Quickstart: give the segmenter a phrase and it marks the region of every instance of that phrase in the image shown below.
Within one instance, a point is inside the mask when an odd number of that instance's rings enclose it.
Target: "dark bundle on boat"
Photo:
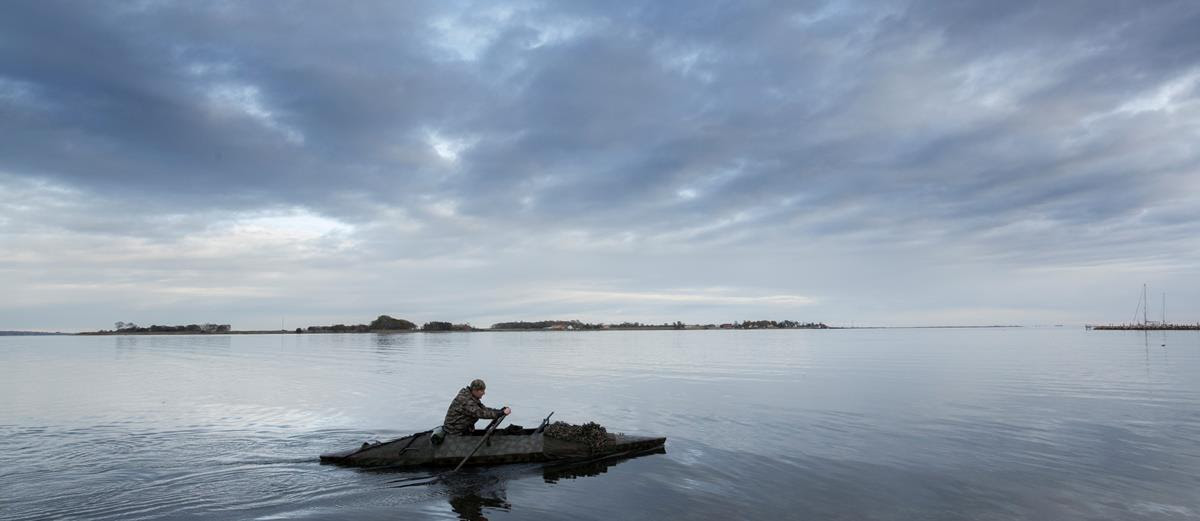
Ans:
[[[593,449],[601,448],[612,443],[615,439],[609,435],[604,427],[594,422],[589,422],[582,425],[575,425],[560,421],[547,426],[545,430],[545,436],[561,440],[584,443]]]

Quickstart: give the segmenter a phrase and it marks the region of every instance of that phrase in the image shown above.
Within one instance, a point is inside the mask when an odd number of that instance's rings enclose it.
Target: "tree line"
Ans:
[[[666,322],[659,324],[627,321],[615,324],[593,323],[588,323],[575,320],[543,320],[541,321],[525,321],[503,322],[493,324],[490,329],[503,330],[556,330],[560,329],[569,330],[632,329],[711,329],[826,329],[830,327],[820,322],[802,322],[791,320],[749,320],[718,325],[714,324],[686,324],[682,321]]]
[[[493,323],[489,329],[494,330],[591,330],[614,329],[804,329],[826,329],[830,327],[820,322],[802,322],[791,320],[751,320],[722,324],[686,324],[682,321],[658,323],[624,322],[616,324],[590,323],[577,320],[540,320],[538,321],[516,321]],[[430,321],[419,327],[410,321],[382,315],[369,324],[350,325],[312,326],[306,329],[310,332],[359,332],[382,331],[474,331],[479,330],[467,324],[454,324],[443,321]]]
[[[115,328],[115,332],[122,333],[174,332],[207,333],[226,333],[232,330],[230,324],[214,324],[210,323],[167,326],[168,325],[153,325],[146,327],[142,327],[132,322],[127,322],[119,321],[114,324]]]
[[[542,320],[538,321],[515,321],[494,323],[489,328],[493,330],[590,330],[613,329],[823,329],[830,327],[821,322],[802,322],[791,320],[749,320],[718,325],[714,324],[686,324],[680,321],[657,324],[625,321],[617,324],[589,323],[578,320]],[[411,321],[383,314],[367,324],[336,324],[296,328],[294,333],[359,333],[385,331],[425,331],[432,332],[455,331],[478,331],[469,324],[456,324],[445,321],[430,321],[419,326]],[[231,331],[231,326],[227,324],[152,325],[148,327],[142,327],[132,322],[116,322],[115,333],[179,332],[204,333],[226,333]]]
[[[308,332],[312,333],[327,332],[360,332],[383,331],[411,331],[415,330],[428,331],[466,331],[475,330],[468,324],[454,324],[442,321],[433,321],[427,322],[418,328],[417,324],[408,320],[395,318],[387,315],[381,315],[368,324],[347,325],[339,324],[324,326],[310,326],[305,329],[297,328],[296,333]]]
[[[527,330],[556,329],[587,330],[593,330],[605,328],[603,324],[597,324],[585,323],[578,320],[544,320],[540,321],[526,321],[504,322],[493,324],[490,329]]]
[[[735,322],[732,328],[739,329],[826,329],[830,327],[823,323],[817,322],[809,322],[803,323],[790,320],[777,321],[771,320],[748,320],[741,322]]]

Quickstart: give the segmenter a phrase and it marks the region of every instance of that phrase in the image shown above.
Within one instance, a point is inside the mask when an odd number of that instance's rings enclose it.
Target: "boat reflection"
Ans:
[[[446,494],[450,509],[462,520],[487,520],[485,513],[489,511],[511,511],[512,505],[507,498],[507,484],[511,481],[530,478],[539,475],[545,483],[554,484],[562,480],[590,477],[606,473],[608,469],[626,461],[653,454],[665,454],[665,447],[660,446],[647,451],[611,456],[599,459],[575,462],[506,465],[483,469],[474,469],[457,474],[447,475],[439,479],[424,482],[434,489]],[[404,488],[412,485],[406,484],[396,488]]]
[[[572,479],[593,476],[606,473],[608,469],[622,462],[644,456],[656,454],[666,454],[665,446],[660,446],[650,450],[621,457],[610,457],[595,461],[554,464],[548,464],[543,467],[542,474],[544,481],[552,484],[564,479]]]

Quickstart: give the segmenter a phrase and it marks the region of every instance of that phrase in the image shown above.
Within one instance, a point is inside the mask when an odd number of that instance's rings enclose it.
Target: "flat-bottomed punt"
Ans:
[[[480,447],[485,431],[477,431],[471,435],[445,436],[441,444],[434,444],[430,432],[423,432],[382,443],[364,443],[361,447],[347,451],[320,455],[320,462],[359,467],[429,467],[457,465],[479,446],[478,451],[467,460],[467,465],[486,465],[531,462],[587,460],[600,458],[628,456],[662,448],[667,438],[618,434],[606,434],[607,439],[599,445],[548,437],[543,428],[495,430]]]

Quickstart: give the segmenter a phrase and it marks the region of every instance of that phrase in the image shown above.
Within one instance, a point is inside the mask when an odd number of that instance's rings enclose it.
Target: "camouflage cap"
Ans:
[[[480,379],[474,379],[470,384],[470,389],[475,390],[482,390],[486,389],[486,385],[484,381]]]

